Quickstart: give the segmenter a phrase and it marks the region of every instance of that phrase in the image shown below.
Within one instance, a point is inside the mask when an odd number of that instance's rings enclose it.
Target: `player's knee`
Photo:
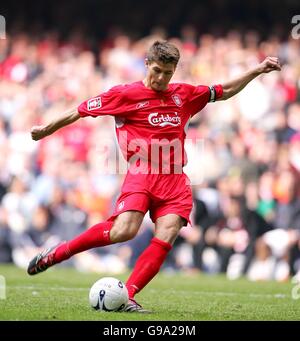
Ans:
[[[180,228],[176,226],[167,226],[163,228],[161,228],[156,230],[155,236],[159,239],[160,239],[171,244],[173,244],[177,237],[179,232]]]
[[[112,228],[110,232],[110,237],[111,241],[115,243],[127,241],[135,237],[136,233],[137,235],[138,228],[137,224],[133,222],[125,221],[116,221]]]

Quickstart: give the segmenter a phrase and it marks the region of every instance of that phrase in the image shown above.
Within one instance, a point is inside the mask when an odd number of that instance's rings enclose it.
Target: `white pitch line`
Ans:
[[[53,287],[29,286],[14,286],[10,285],[12,286],[7,286],[8,290],[9,288],[18,289],[36,290],[45,290],[62,291],[87,291],[90,289],[88,288],[81,288],[63,287]]]
[[[245,293],[230,292],[210,291],[187,291],[181,290],[177,291],[173,290],[168,290],[168,293],[175,293],[185,295],[197,295],[232,296],[247,296],[255,298],[290,298],[290,295],[280,293],[272,294],[267,294]],[[32,290],[39,291],[45,290],[60,291],[88,291],[90,288],[86,288],[80,287],[82,288],[62,287],[60,286],[52,287],[30,286],[8,286],[7,288]],[[150,290],[154,292],[158,290],[152,289]]]
[[[192,291],[194,292],[188,291],[184,291],[182,290],[176,291],[175,290],[171,292],[184,295],[194,295],[196,294],[203,295],[232,296],[247,296],[255,298],[288,298],[291,296],[286,294],[281,293],[271,294],[264,294],[250,293],[244,292],[246,293],[230,292],[210,291]]]

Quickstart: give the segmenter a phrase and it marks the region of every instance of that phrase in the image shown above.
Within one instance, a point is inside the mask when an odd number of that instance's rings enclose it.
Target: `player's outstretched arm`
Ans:
[[[80,114],[78,113],[77,108],[76,109],[72,109],[64,113],[63,117],[57,119],[46,125],[32,127],[31,132],[31,136],[33,140],[39,140],[45,137],[50,135],[59,129],[76,121],[80,118]]]
[[[254,68],[246,72],[239,77],[231,81],[222,84],[223,90],[223,95],[217,100],[225,100],[233,96],[241,91],[248,83],[261,74],[266,73],[273,71],[280,71],[281,68],[278,57],[267,57],[263,62],[259,64]]]

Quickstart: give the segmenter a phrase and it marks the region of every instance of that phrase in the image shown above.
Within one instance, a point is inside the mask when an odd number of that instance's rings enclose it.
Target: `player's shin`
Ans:
[[[139,257],[135,265],[132,273],[126,283],[126,286],[128,290],[129,298],[134,298],[134,295],[140,291],[152,280],[154,276],[158,273],[161,266],[165,260],[169,251],[172,249],[172,245],[157,238],[153,238],[150,244],[143,252]]]

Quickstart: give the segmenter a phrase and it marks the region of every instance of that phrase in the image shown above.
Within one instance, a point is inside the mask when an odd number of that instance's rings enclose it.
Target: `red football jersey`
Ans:
[[[146,87],[141,80],[131,84],[115,86],[108,91],[85,101],[78,106],[78,111],[82,117],[90,116],[95,117],[105,115],[111,115],[115,117],[116,129],[119,145],[126,160],[131,164],[144,161],[147,167],[151,166],[151,172],[158,173],[180,173],[186,162],[184,147],[184,142],[190,118],[204,108],[207,103],[221,97],[223,92],[222,85],[211,87],[201,85],[197,86],[181,83],[171,83],[166,91],[158,92]]]

